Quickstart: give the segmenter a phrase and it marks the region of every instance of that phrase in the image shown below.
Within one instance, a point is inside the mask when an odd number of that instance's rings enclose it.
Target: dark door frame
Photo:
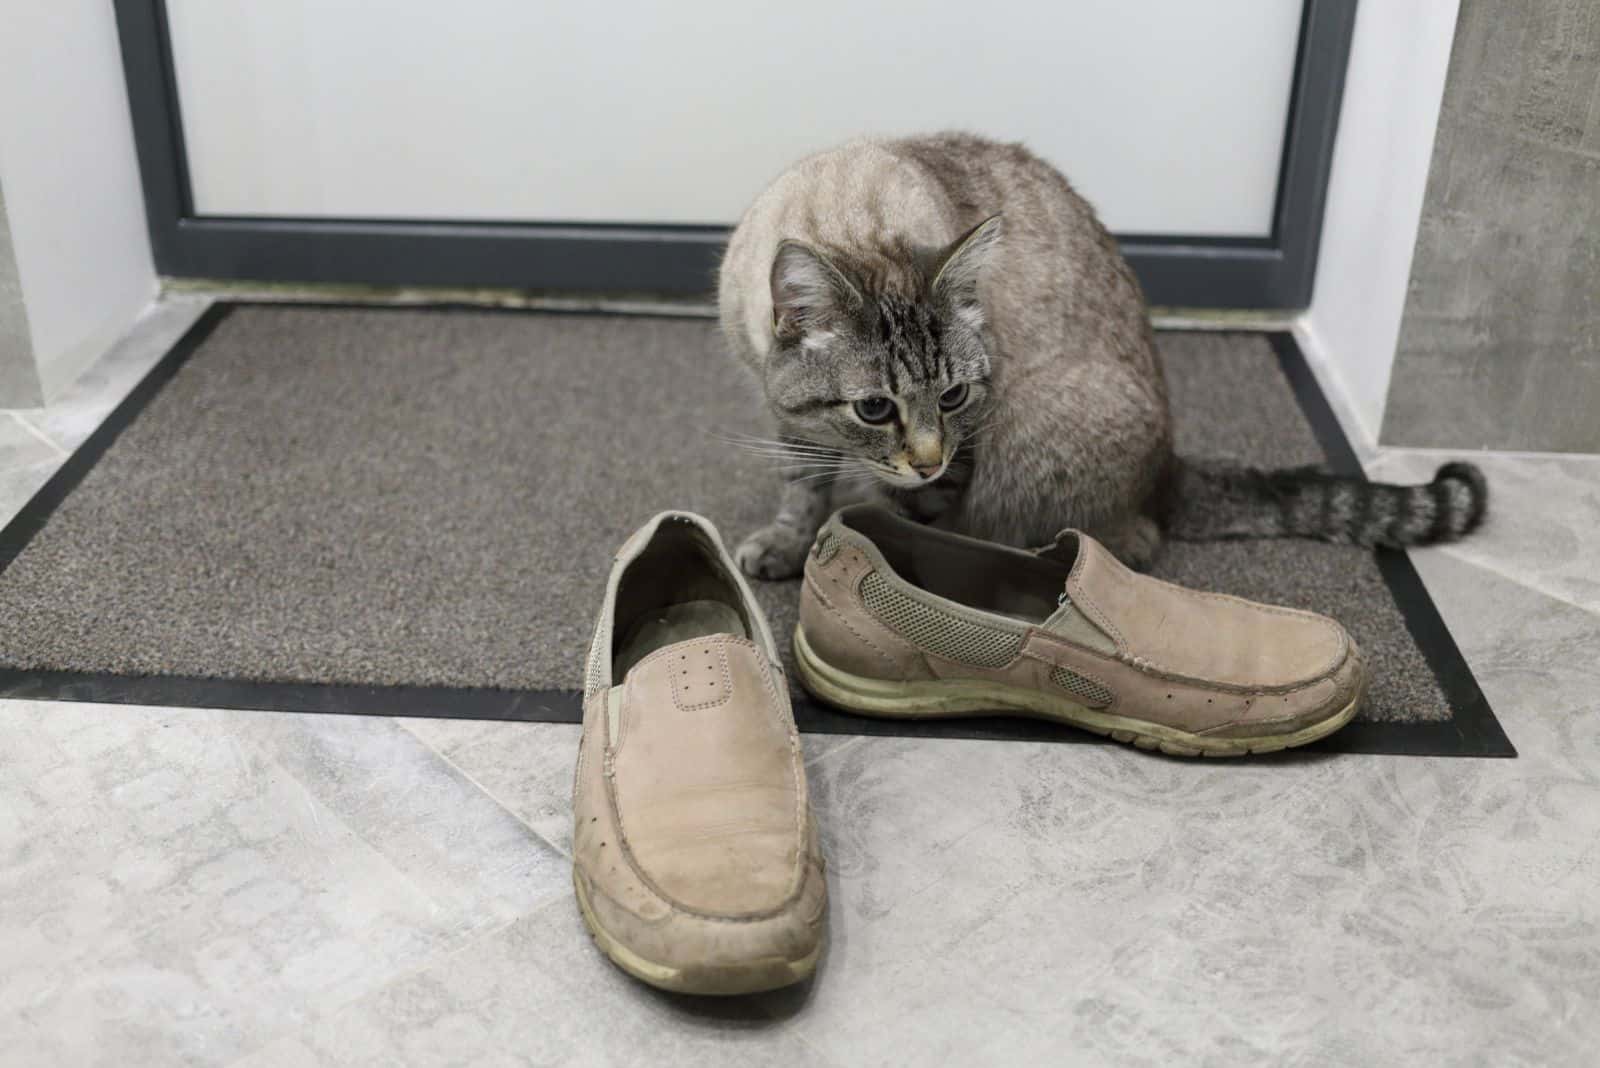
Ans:
[[[493,287],[572,292],[693,295],[710,293],[727,227],[522,222],[485,223],[201,216],[194,213],[164,0],[114,0],[155,264],[164,276],[228,280],[418,286]],[[1120,243],[1153,304],[1186,307],[1301,309],[1310,302],[1329,173],[1357,0],[1305,0],[1271,238],[1128,237]]]

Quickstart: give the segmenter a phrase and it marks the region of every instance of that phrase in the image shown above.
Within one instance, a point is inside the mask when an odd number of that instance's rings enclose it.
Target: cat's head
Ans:
[[[791,240],[779,244],[770,274],[775,345],[766,362],[766,394],[783,433],[805,446],[836,451],[835,470],[865,471],[898,487],[916,489],[942,476],[957,448],[978,427],[988,394],[991,370],[977,285],[1001,235],[1000,217],[996,214],[933,256],[900,255],[891,272],[879,271]]]

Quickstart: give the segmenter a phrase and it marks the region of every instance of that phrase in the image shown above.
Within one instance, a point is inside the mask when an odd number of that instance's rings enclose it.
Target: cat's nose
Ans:
[[[942,443],[937,436],[920,433],[912,433],[907,442],[904,458],[908,465],[924,480],[934,477],[941,469],[944,458]]]

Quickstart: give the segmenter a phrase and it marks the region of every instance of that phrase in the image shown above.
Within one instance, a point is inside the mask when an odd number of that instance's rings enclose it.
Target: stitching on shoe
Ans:
[[[720,697],[709,698],[705,701],[685,703],[679,690],[678,676],[670,676],[674,705],[682,711],[697,711],[719,706],[731,700],[733,692],[729,662],[726,650],[726,642],[713,637],[707,640],[707,646],[715,651],[720,665],[720,673],[722,681],[722,693]]]
[[[1090,554],[1083,551],[1084,539],[1080,536],[1078,557],[1069,573],[1066,584],[1069,588],[1075,586],[1079,592],[1068,594],[1072,603],[1087,612],[1093,621],[1111,636],[1120,652],[1128,648],[1128,643],[1120,630],[1106,615],[1093,599],[1083,592],[1082,580],[1085,563]]]
[[[942,597],[906,580],[870,541],[862,540],[872,550],[873,556],[852,543],[848,551],[854,554],[856,564],[866,571],[857,577],[850,584],[858,602],[870,618],[877,619],[866,607],[859,591],[860,582],[870,573],[877,573],[887,585],[900,593],[936,611],[942,612],[976,626],[1019,635],[1026,635],[1026,624],[1012,618],[973,607],[958,600]],[[915,645],[908,642],[908,647],[920,652]],[[892,629],[885,627],[888,633],[895,633]]]
[[[808,588],[816,597],[823,607],[833,614],[837,622],[850,632],[856,639],[876,653],[888,666],[892,672],[895,666],[894,658],[877,643],[867,636],[850,621],[841,610],[822,590],[820,585],[813,576],[808,574],[805,578]]]
[[[1276,616],[1300,618],[1316,623],[1325,632],[1333,635],[1339,639],[1334,653],[1305,680],[1287,687],[1261,687],[1261,692],[1281,693],[1314,684],[1337,670],[1348,656],[1348,639],[1335,622],[1318,614],[1292,608],[1257,603],[1236,596],[1212,592],[1188,590],[1182,587],[1172,586],[1174,590],[1193,600],[1222,602],[1243,605],[1254,611]],[[1138,658],[1153,671],[1182,678],[1191,678],[1164,664],[1147,658]]]
[[[720,658],[724,685],[724,696],[713,702],[685,705],[680,702],[675,680],[672,685],[674,705],[682,710],[691,711],[712,707],[731,699],[732,689],[729,665],[725,649],[722,649]],[[729,634],[708,635],[704,640],[708,644],[722,645],[735,644],[747,647],[756,653],[758,661],[765,659],[765,655],[753,640]],[[627,688],[635,672],[659,659],[669,658],[681,643],[675,643],[652,653],[634,665],[620,685]],[[628,734],[629,717],[623,715],[618,726],[616,745],[607,747],[609,752],[620,749]]]
[[[633,852],[626,827],[616,802],[614,783],[607,788],[607,800],[617,831],[618,845],[626,860],[632,873],[641,885],[672,911],[704,920],[726,923],[755,923],[779,917],[802,897],[806,882],[805,873],[810,854],[802,836],[801,847],[797,852],[795,884],[782,901],[768,910],[752,913],[727,915],[705,912],[686,905],[669,895],[646,873]]]
[[[731,634],[713,634],[697,640],[709,643],[713,642],[746,646],[757,653],[758,659],[766,656],[757,643],[750,639]],[[630,676],[641,667],[679,651],[678,646],[684,643],[674,643],[653,652],[637,663],[627,672]],[[687,639],[684,641],[693,641],[697,639]]]
[[[1337,649],[1327,661],[1305,680],[1285,687],[1261,687],[1247,688],[1202,680],[1143,656],[1119,651],[1118,658],[1133,666],[1172,681],[1189,681],[1241,693],[1285,693],[1314,684],[1336,671],[1344,663],[1348,650],[1348,638],[1339,634],[1340,629],[1336,623],[1316,613],[1287,607],[1263,604],[1228,594],[1193,590],[1150,576],[1142,577],[1190,600],[1216,601],[1242,605],[1267,614],[1308,619],[1317,623],[1326,631],[1340,637]],[[1073,603],[1089,612],[1093,620],[1107,629],[1122,648],[1131,648],[1122,633],[1090,597],[1072,596]],[[1085,556],[1081,553],[1068,578],[1068,584],[1078,583],[1081,591],[1081,570]],[[1117,575],[1117,580],[1127,584],[1130,578],[1139,577],[1129,572]],[[1112,557],[1119,569],[1128,570]]]
[[[579,750],[572,791],[572,798],[574,809],[578,807],[584,772],[590,757],[589,751],[593,746],[584,743],[589,731],[585,730],[580,731]]]
[[[789,751],[789,768],[795,799],[795,831],[800,847],[797,851],[794,875],[794,886],[784,903],[799,899],[805,885],[806,867],[809,856],[809,791],[803,768],[803,754],[798,743],[798,730],[793,721],[792,707],[787,699],[787,690],[780,691],[773,678],[772,667],[764,658],[758,658],[757,665],[758,671],[773,700],[774,717]]]
[[[608,741],[605,747],[608,761],[611,754],[623,745],[628,735],[629,717],[623,714],[623,710],[627,703],[630,681],[625,678],[620,685],[622,692],[617,702],[617,713],[619,722],[616,726],[616,740],[614,744],[609,743],[610,733],[610,727],[609,718],[611,714],[610,704],[608,699],[604,709],[607,731],[604,736]]]
[[[616,749],[607,750],[606,803],[617,832],[617,844],[634,876],[643,887],[671,911],[703,920],[724,923],[754,923],[772,919],[781,915],[802,897],[807,882],[806,871],[810,857],[804,823],[808,792],[801,788],[800,755],[796,747],[790,744],[790,772],[796,798],[796,829],[801,846],[797,851],[792,888],[782,901],[770,909],[754,913],[723,915],[701,911],[686,905],[666,893],[646,872],[633,853],[626,824],[618,804],[611,758]],[[730,635],[718,635],[711,640],[748,646],[755,652],[758,669],[770,695],[782,702],[768,673],[769,669],[761,651],[753,642]],[[669,651],[669,647],[644,658],[636,668]],[[779,719],[785,739],[791,740],[790,731]],[[618,748],[623,739],[619,733]]]
[[[1120,703],[1120,696],[1115,688],[1105,679],[1096,674],[1063,664],[1052,664],[1042,661],[1038,661],[1053,670],[1058,669],[1080,677],[1097,685],[1111,695],[1111,700],[1100,706],[1085,706],[1102,710],[1116,708]],[[1068,693],[1075,693],[1055,681],[1048,671],[1046,675],[1053,685],[1059,686]]]
[[[757,925],[779,919],[804,897],[804,890],[809,881],[806,864],[802,866],[802,879],[799,889],[780,906],[768,914],[744,916],[724,916],[702,913],[679,905],[671,899],[661,894],[634,868],[633,873],[646,893],[654,898],[672,914],[710,922],[744,925]],[[638,912],[588,874],[584,874],[589,884],[588,889],[591,895],[603,897],[619,909],[637,917]],[[818,896],[819,902],[816,912],[800,917],[809,925],[814,926],[827,911],[826,872],[824,867],[820,862],[817,866],[817,878],[824,890]],[[809,859],[811,855],[802,849],[802,857]]]
[[[1318,676],[1283,686],[1261,686],[1233,684],[1172,672],[1131,654],[1104,655],[1074,645],[1047,631],[1036,628],[1030,638],[1036,635],[1043,646],[1053,650],[1065,650],[1102,660],[1111,660],[1122,663],[1150,677],[1204,691],[1211,691],[1248,697],[1269,696],[1280,696],[1302,691],[1327,679],[1344,666],[1343,658]],[[1056,661],[1035,652],[1029,655],[1054,667]],[[1071,670],[1083,672],[1072,664],[1062,664]]]

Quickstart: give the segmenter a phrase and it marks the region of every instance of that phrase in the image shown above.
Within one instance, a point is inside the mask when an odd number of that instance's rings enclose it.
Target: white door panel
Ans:
[[[676,223],[731,223],[764,184],[794,158],[853,136],[959,128],[1025,141],[1062,167],[1118,233],[1262,237],[1270,233],[1301,10],[1300,0],[1072,0],[1050,4],[1023,0],[763,3],[750,1],[560,3],[543,0],[388,0],[167,0],[191,184],[197,214],[277,217]]]

